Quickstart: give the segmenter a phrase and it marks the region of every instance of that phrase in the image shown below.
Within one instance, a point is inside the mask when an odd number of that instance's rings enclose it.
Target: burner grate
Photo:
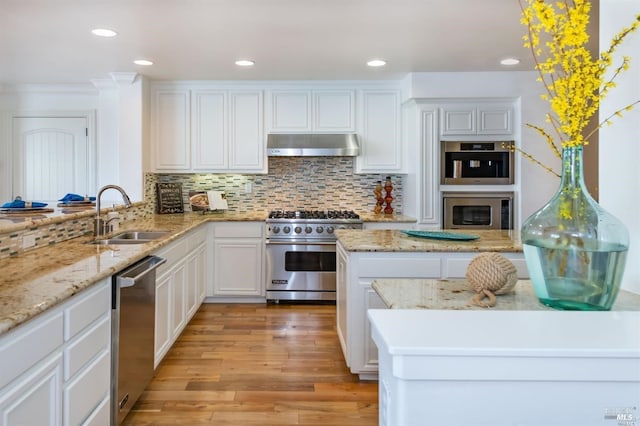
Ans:
[[[316,219],[320,220],[333,219],[358,219],[360,218],[358,214],[351,210],[330,210],[326,211],[316,210],[302,210],[298,211],[276,210],[269,213],[269,219]]]

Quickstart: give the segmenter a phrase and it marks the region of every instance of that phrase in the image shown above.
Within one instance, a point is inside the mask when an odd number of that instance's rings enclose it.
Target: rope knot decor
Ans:
[[[512,290],[517,282],[517,271],[514,264],[506,258],[498,253],[492,252],[478,254],[469,264],[466,273],[467,282],[470,288],[474,290],[477,294],[471,299],[471,303],[476,306],[487,307],[495,306],[496,300],[495,295],[499,295],[507,293]]]

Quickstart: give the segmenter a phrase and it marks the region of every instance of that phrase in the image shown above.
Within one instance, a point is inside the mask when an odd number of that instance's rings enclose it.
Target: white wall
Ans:
[[[616,118],[614,124],[601,129],[599,135],[599,174],[600,202],[603,207],[624,222],[630,233],[630,246],[622,288],[640,294],[640,108],[639,104],[632,111],[625,113],[622,118]],[[640,33],[636,31],[618,48],[618,56],[625,55],[631,57],[631,68],[616,79],[618,85],[601,104],[600,114],[601,120],[620,108],[640,99]],[[600,51],[607,49],[613,36],[631,23],[634,15],[640,14],[640,3],[636,0],[600,0]]]
[[[538,74],[534,72],[460,72],[458,73],[410,73],[402,84],[410,98],[430,99],[457,98],[511,98],[520,100],[520,111],[516,113],[515,136],[521,147],[541,161],[559,170],[559,162],[542,138],[534,131],[524,126],[525,122],[545,127],[544,115],[548,109],[547,103],[540,98],[543,88],[541,84],[536,81]],[[520,223],[547,202],[555,192],[559,183],[558,178],[536,165],[517,156],[516,167],[516,186],[521,194],[519,207],[516,211],[516,223]]]

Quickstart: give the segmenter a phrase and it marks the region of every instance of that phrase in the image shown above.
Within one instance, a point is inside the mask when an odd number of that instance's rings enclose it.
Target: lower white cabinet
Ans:
[[[432,278],[436,279],[457,278],[464,278],[468,264],[478,253],[447,252],[347,252],[338,241],[337,248],[337,288],[336,301],[337,329],[345,360],[352,373],[359,375],[361,379],[376,379],[378,370],[378,354],[376,346],[371,337],[371,328],[366,314],[369,309],[382,309],[387,308],[370,284],[377,278]],[[529,278],[523,253],[500,253],[516,265],[519,278]]]
[[[158,365],[204,300],[204,292],[206,276],[206,243],[207,235],[205,226],[200,226],[182,238],[166,246],[154,254],[167,260],[156,271],[155,350],[154,368]]]
[[[188,318],[191,318],[197,310],[205,297],[206,279],[206,243],[203,241],[198,244],[188,255],[186,259],[186,282],[187,282],[185,298],[186,314]],[[204,233],[204,230],[199,232]]]
[[[9,332],[0,338],[0,376],[0,425],[108,425],[110,421],[110,406],[111,312],[111,279],[108,278],[72,297],[67,301]]]
[[[62,354],[57,353],[38,364],[17,379],[13,384],[2,390],[3,396],[0,402],[0,412],[1,418],[0,422],[3,426],[20,425],[60,425],[62,416],[60,391],[62,382]]]
[[[222,222],[213,224],[213,284],[209,295],[216,297],[234,297],[241,296],[264,297],[265,293],[264,276],[264,222]]]

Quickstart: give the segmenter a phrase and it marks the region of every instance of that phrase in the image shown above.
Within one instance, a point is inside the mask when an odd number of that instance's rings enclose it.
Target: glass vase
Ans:
[[[531,281],[538,299],[545,305],[562,310],[610,310],[618,294],[622,280],[629,243],[628,231],[622,222],[606,211],[591,197],[584,183],[583,168],[583,147],[563,148],[562,155],[562,175],[559,189],[549,202],[525,221],[521,230],[523,249]]]

